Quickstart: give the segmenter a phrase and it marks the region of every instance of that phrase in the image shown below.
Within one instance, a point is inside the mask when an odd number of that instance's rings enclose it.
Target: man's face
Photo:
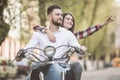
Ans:
[[[51,21],[53,24],[57,26],[61,26],[62,22],[62,17],[63,19],[62,14],[62,10],[60,9],[54,9],[50,15],[51,15]]]

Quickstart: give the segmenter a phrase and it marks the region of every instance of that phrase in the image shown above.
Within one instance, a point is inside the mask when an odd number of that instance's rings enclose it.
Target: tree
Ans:
[[[0,0],[0,46],[6,37],[10,28],[10,26],[4,21],[3,16],[4,18],[3,12],[8,3],[8,0]]]

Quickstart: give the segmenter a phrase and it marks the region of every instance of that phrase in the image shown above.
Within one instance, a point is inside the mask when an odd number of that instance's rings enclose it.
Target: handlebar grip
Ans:
[[[81,55],[85,55],[85,51],[79,48],[75,48],[75,52]]]
[[[27,52],[23,49],[21,49],[17,52],[17,56],[20,57],[25,58],[25,53]]]

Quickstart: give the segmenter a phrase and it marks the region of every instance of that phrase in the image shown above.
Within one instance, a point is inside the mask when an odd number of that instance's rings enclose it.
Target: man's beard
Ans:
[[[61,26],[62,24],[60,22],[54,21],[52,18],[52,23],[57,26]]]

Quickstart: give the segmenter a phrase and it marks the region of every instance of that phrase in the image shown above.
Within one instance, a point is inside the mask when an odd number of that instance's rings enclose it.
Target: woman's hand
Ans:
[[[47,28],[46,33],[48,37],[51,42],[56,42],[56,38],[54,34],[48,29]]]
[[[48,37],[51,42],[56,42],[56,38],[52,32],[47,28],[43,28],[42,26],[34,26],[33,29],[35,31],[39,31],[43,33],[46,33]]]
[[[107,25],[113,21],[113,17],[111,15],[104,23],[102,26],[103,26]]]

